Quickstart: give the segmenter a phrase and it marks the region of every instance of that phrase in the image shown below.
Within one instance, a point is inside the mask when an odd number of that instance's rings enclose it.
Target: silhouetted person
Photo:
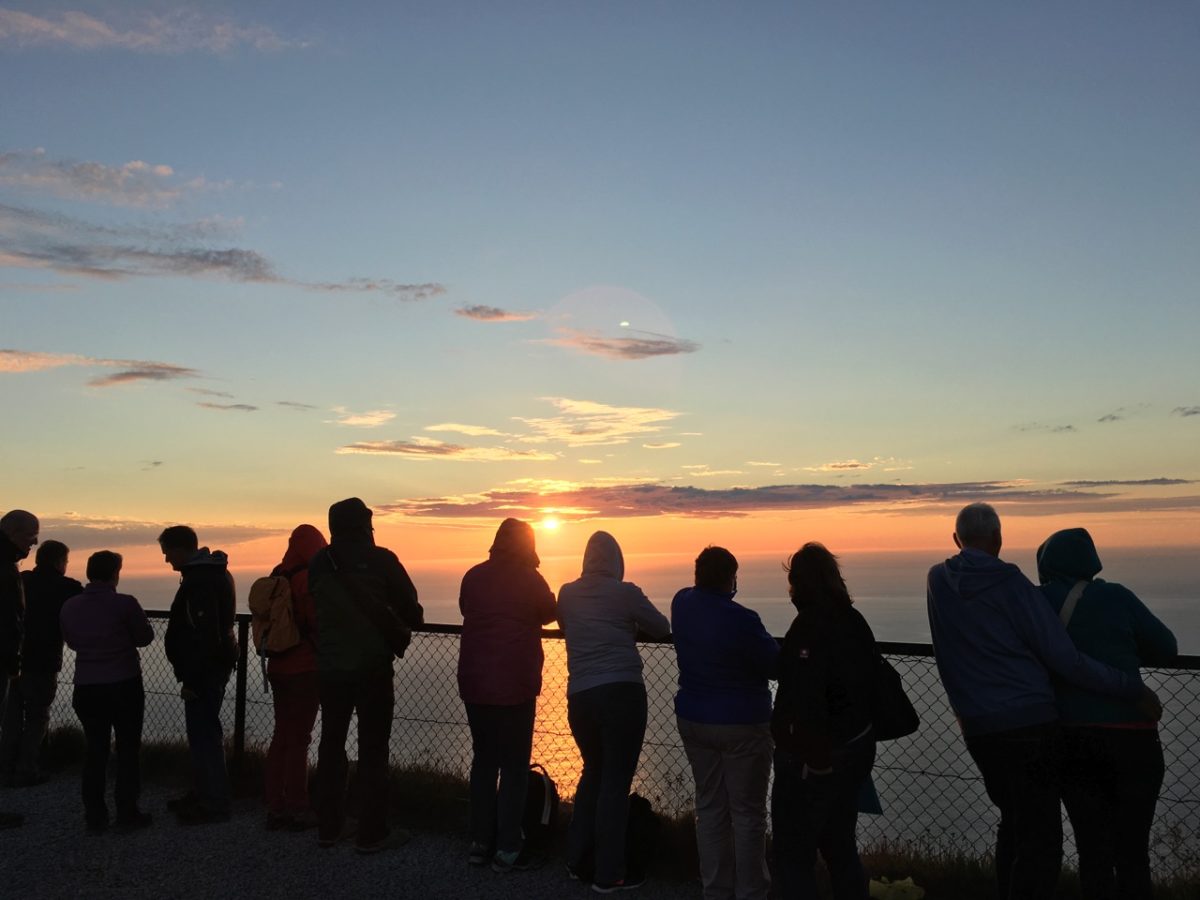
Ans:
[[[315,600],[319,638],[317,654],[322,730],[318,751],[318,842],[321,847],[333,847],[343,831],[347,769],[346,742],[351,716],[358,711],[357,794],[361,801],[355,850],[366,855],[406,842],[410,836],[404,829],[390,830],[387,822],[389,746],[394,706],[394,647],[380,621],[380,615],[410,628],[423,623],[423,612],[410,577],[394,553],[374,544],[371,510],[357,497],[334,503],[329,510],[330,545],[314,554],[309,571],[309,588]]]
[[[674,700],[678,727],[695,780],[696,828],[704,900],[766,900],[771,885],[765,856],[766,800],[773,748],[770,726],[772,700],[768,680],[776,677],[779,645],[763,626],[758,614],[735,602],[737,562],[733,555],[724,548],[709,546],[695,560],[695,586],[678,591],[671,604],[671,622],[679,669],[679,689]]]
[[[1074,829],[1078,852],[1081,894],[1089,900],[1149,900],[1153,895],[1149,853],[1149,836],[1164,775],[1164,759],[1155,719],[1131,702],[1093,693],[1060,681],[1055,685],[1065,744],[1062,795]],[[1142,665],[1168,665],[1178,652],[1175,636],[1133,593],[1121,585],[1094,578],[1103,569],[1092,538],[1083,527],[1057,531],[1039,548],[1037,559],[1041,589],[1079,650],[1134,677]]]
[[[978,502],[964,507],[957,516],[953,540],[962,552],[929,570],[926,601],[938,671],[966,740],[967,749],[981,772],[989,799],[1000,809],[995,855],[1000,898],[1053,898],[1061,866],[1062,838],[1058,768],[1063,746],[1051,674],[1101,694],[1156,706],[1157,701],[1136,676],[1101,664],[1079,652],[1045,599],[1016,566],[998,559],[1002,541],[999,517],[990,505]]]
[[[40,772],[38,757],[49,726],[51,705],[57,693],[58,677],[63,661],[63,640],[59,624],[59,614],[66,600],[82,591],[83,585],[66,575],[69,551],[60,541],[48,540],[38,546],[35,569],[22,573],[25,602],[24,635],[22,644],[20,676],[12,685],[0,732],[0,771],[10,785],[21,787],[44,783],[49,777]]]
[[[194,825],[226,821],[230,818],[231,791],[225,762],[223,732],[220,713],[228,680],[236,665],[238,650],[233,628],[235,617],[235,591],[225,552],[200,547],[196,533],[189,526],[177,525],[165,529],[158,539],[165,561],[180,574],[180,584],[171,606],[164,644],[184,701],[186,730],[192,768],[193,789],[183,796],[167,803],[184,825]]]
[[[27,557],[32,547],[38,543],[39,525],[38,518],[26,510],[10,510],[0,520],[0,721],[5,715],[6,701],[13,684],[20,674],[20,653],[23,635],[24,611],[24,590],[18,563]],[[21,814],[0,812],[0,829],[20,826],[25,819]]]
[[[627,869],[626,836],[630,789],[639,759],[647,722],[647,699],[642,673],[643,666],[636,642],[639,631],[659,639],[670,634],[670,621],[654,607],[639,586],[624,580],[624,561],[620,546],[608,532],[597,531],[588,539],[580,578],[560,587],[557,614],[566,643],[568,674],[567,692],[569,724],[583,760],[583,769],[576,791],[567,841],[567,865],[577,877],[589,877],[585,862],[594,850],[594,883],[599,889],[632,888],[644,881],[645,873]]]
[[[537,699],[541,689],[543,660],[540,629],[555,618],[555,596],[537,569],[540,564],[531,525],[511,517],[500,524],[486,561],[468,570],[461,583],[459,605],[463,620],[458,667],[458,688],[467,712],[473,751],[470,778],[471,844],[467,861],[477,866],[491,861],[494,871],[505,872],[527,866],[521,822],[525,801]]]
[[[87,565],[88,586],[64,604],[60,615],[63,638],[75,653],[73,705],[85,733],[86,750],[82,776],[82,792],[87,830],[94,833],[104,832],[109,822],[105,785],[110,743],[114,737],[117,757],[115,793],[117,830],[125,831],[149,826],[152,817],[139,809],[140,783],[140,750],[144,713],[144,692],[138,648],[150,645],[155,634],[139,602],[131,595],[117,593],[123,557],[111,551],[100,551],[91,555]]]

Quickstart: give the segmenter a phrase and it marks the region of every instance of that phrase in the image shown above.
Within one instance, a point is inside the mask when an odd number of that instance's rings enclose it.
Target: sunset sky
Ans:
[[[819,539],[840,550],[946,548],[955,509],[976,498],[995,501],[1013,546],[1033,546],[1056,527],[1087,524],[1104,546],[1200,545],[1200,11],[1194,3],[856,4],[657,2],[0,2],[0,510],[23,506],[42,516],[42,533],[78,548],[123,547],[135,566],[162,568],[153,540],[165,524],[188,522],[245,568],[278,560],[283,535],[302,520],[323,526],[330,502],[356,494],[378,510],[377,537],[407,560],[482,556],[498,519],[511,514],[540,523],[543,551],[577,554],[594,527],[613,529],[629,552],[686,553],[713,541],[753,553]]]

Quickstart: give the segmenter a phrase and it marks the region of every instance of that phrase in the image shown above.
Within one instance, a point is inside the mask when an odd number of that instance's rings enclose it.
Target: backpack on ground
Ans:
[[[534,763],[530,765],[522,824],[525,841],[525,850],[534,855],[544,855],[549,852],[552,829],[557,819],[559,806],[559,796],[557,788],[553,780],[542,765]]]
[[[251,624],[254,646],[260,657],[267,658],[280,655],[299,645],[301,641],[300,631],[296,622],[289,574],[260,577],[251,584],[248,599],[248,606],[252,616]]]

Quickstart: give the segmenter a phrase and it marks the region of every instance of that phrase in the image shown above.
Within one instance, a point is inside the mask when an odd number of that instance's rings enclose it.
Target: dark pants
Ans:
[[[1062,860],[1062,826],[1058,772],[1062,751],[1061,731],[1055,723],[966,738],[967,748],[983,776],[987,794],[1000,812],[995,854],[1000,900],[1040,900],[1054,897]]]
[[[582,869],[589,853],[595,851],[595,881],[614,884],[626,876],[626,833],[630,787],[638,764],[647,721],[647,700],[643,684],[626,682],[602,685],[568,696],[568,721],[583,760],[583,770],[576,790],[573,813],[567,836],[567,862],[574,869]]]
[[[214,675],[187,686],[195,695],[184,699],[186,730],[195,792],[200,806],[210,812],[229,813],[231,803],[231,791],[226,767],[223,731],[220,715],[227,677]]]
[[[38,756],[49,726],[50,716],[49,711],[57,692],[58,676],[55,672],[23,671],[18,679],[10,685],[10,692],[0,728],[0,773],[6,778],[24,779],[37,777],[39,773]]]
[[[834,753],[832,773],[826,775],[804,774],[802,763],[790,754],[777,749],[774,760],[775,776],[772,798],[773,841],[772,846],[776,884],[782,900],[816,900],[819,896],[814,870],[818,850],[829,871],[834,900],[865,900],[868,896],[868,881],[858,853],[856,831],[860,789],[871,773],[876,749],[874,739],[868,735]]]
[[[318,797],[319,839],[336,841],[344,826],[346,786],[348,767],[346,743],[351,717],[356,710],[358,717],[358,759],[355,795],[360,798],[357,843],[362,846],[374,843],[387,836],[389,739],[391,733],[394,703],[393,673],[390,667],[380,673],[351,681],[322,679],[319,683],[322,730],[318,751],[317,787]]]
[[[1149,835],[1164,774],[1163,750],[1156,729],[1132,730],[1101,728],[1067,727],[1063,729],[1065,753],[1062,774],[1062,795],[1076,835],[1082,895],[1090,900],[1148,900],[1153,894],[1149,857]]]
[[[309,750],[312,732],[319,706],[319,688],[317,675],[314,671],[289,675],[271,675],[269,681],[273,693],[274,715],[274,728],[266,762],[265,781],[266,802],[270,812],[278,814],[299,814],[309,810],[307,782]]]
[[[98,825],[108,822],[105,785],[111,738],[115,735],[117,763],[115,796],[118,820],[137,814],[140,791],[140,763],[139,759],[144,713],[144,692],[142,678],[138,677],[114,683],[76,685],[73,694],[73,707],[80,720],[86,738],[86,752],[82,775],[82,796],[87,822]]]
[[[523,843],[521,823],[525,800],[536,708],[536,700],[514,705],[465,704],[472,738],[473,754],[470,777],[471,838],[474,843],[506,852],[520,851]]]

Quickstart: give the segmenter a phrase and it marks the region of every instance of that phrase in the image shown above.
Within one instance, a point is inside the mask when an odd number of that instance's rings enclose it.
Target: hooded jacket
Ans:
[[[59,617],[64,604],[70,598],[83,592],[84,588],[80,582],[63,574],[52,566],[38,565],[32,570],[22,573],[25,601],[24,635],[22,646],[22,671],[45,673],[57,673],[61,671],[63,660],[63,639]]]
[[[17,675],[20,670],[20,653],[23,635],[24,609],[24,589],[17,561],[25,557],[7,535],[0,531],[0,677]]]
[[[555,596],[537,569],[540,562],[535,550],[533,530],[527,523],[507,518],[499,527],[487,561],[473,567],[464,576],[460,590],[459,606],[463,619],[458,666],[459,694],[465,703],[488,705],[516,705],[533,700],[540,692],[544,657],[541,642],[541,628],[555,619]]]
[[[1077,650],[1043,596],[1016,567],[980,550],[969,548],[931,569],[927,581],[927,609],[938,670],[950,702],[967,736],[989,734],[1058,720],[1051,674],[1099,693],[1135,701],[1143,689],[1138,675],[1124,673],[1091,659]]]
[[[165,652],[178,681],[190,688],[204,681],[226,681],[237,662],[238,648],[233,629],[235,617],[235,594],[233,580],[229,572],[227,555],[221,550],[212,551],[202,546],[180,570],[180,584],[170,609],[167,629],[164,638]]]
[[[1060,613],[1069,592],[1077,581],[1088,582],[1066,627],[1069,636],[1079,650],[1096,659],[1131,675],[1136,675],[1142,665],[1167,665],[1178,652],[1175,636],[1132,592],[1119,584],[1109,583],[1095,577],[1103,568],[1091,536],[1084,528],[1057,531],[1038,549],[1037,558],[1041,591],[1056,616]],[[1060,716],[1064,723],[1153,728],[1157,725],[1139,712],[1135,704],[1087,691],[1069,683],[1058,681],[1055,685]]]
[[[268,673],[274,675],[290,675],[317,671],[317,619],[315,602],[309,590],[309,564],[318,551],[327,546],[325,538],[317,528],[307,523],[296,527],[290,536],[288,546],[281,562],[270,575],[287,577],[289,581],[294,619],[300,634],[300,643],[282,654],[268,659]]]
[[[568,670],[567,696],[601,685],[622,682],[643,683],[641,658],[636,643],[639,629],[654,638],[665,638],[670,632],[670,621],[656,609],[637,585],[623,580],[624,571],[623,554],[617,541],[608,532],[598,531],[592,535],[586,546],[580,578],[560,587],[556,614],[566,642]]]

